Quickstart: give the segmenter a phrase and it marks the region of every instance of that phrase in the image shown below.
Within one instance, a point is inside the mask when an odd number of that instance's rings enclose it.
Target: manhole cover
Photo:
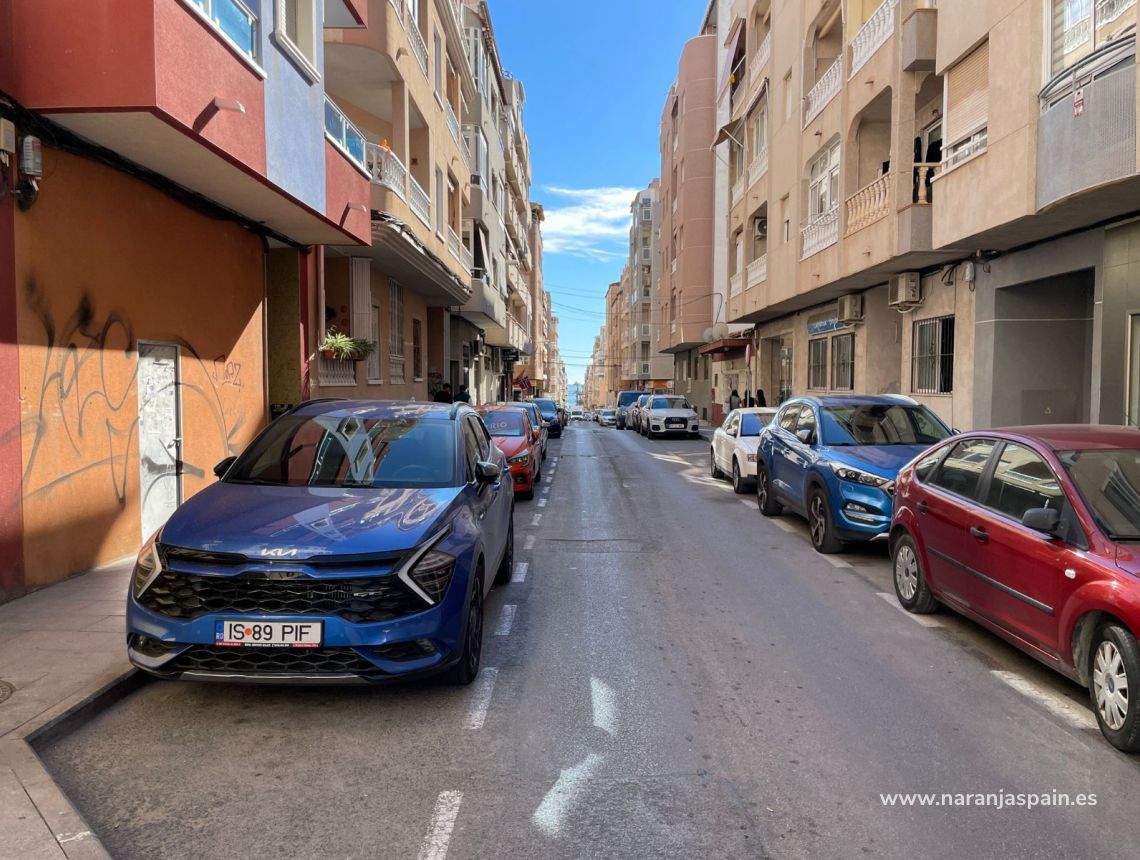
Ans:
[[[1,703],[8,699],[15,691],[14,686],[9,683],[4,681],[0,681],[0,703]]]

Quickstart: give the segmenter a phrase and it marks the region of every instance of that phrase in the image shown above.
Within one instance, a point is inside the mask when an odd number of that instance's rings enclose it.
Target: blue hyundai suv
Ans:
[[[891,490],[900,468],[936,443],[950,436],[952,431],[930,410],[905,396],[884,395],[878,396],[814,396],[797,398],[784,403],[776,416],[762,431],[757,462],[757,491],[760,510],[766,516],[777,516],[785,506],[807,518],[812,547],[824,554],[839,552],[845,542],[887,539],[892,510]]]
[[[222,479],[189,499],[141,549],[129,588],[126,618],[129,661],[143,670],[167,678],[289,683],[351,683],[447,672],[455,683],[469,684],[480,670],[484,599],[492,584],[509,581],[513,559],[513,488],[507,465],[477,414],[464,404],[340,401],[311,401],[273,421],[240,456],[224,459],[214,471]]]

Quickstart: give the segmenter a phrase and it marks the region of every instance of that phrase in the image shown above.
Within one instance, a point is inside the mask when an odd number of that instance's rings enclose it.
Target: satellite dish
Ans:
[[[714,329],[711,327],[705,329],[703,337],[704,337],[705,342],[711,342],[714,338]]]
[[[729,326],[725,323],[721,322],[713,326],[713,330],[714,338],[719,340],[728,337],[729,331]]]

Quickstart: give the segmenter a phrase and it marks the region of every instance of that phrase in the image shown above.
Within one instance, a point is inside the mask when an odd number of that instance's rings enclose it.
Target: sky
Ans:
[[[543,276],[559,321],[559,344],[570,382],[582,382],[595,337],[604,321],[604,295],[609,284],[619,279],[627,253],[632,197],[659,173],[658,128],[666,94],[675,77],[683,43],[697,35],[708,0],[488,0],[503,68],[522,81],[527,96],[522,119],[530,142],[532,162],[531,200],[545,208]]]

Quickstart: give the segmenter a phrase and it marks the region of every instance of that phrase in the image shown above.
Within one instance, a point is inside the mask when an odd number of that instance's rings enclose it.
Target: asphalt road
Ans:
[[[752,495],[740,497],[708,475],[707,442],[648,441],[632,433],[576,423],[551,447],[542,494],[517,508],[517,580],[489,598],[484,673],[473,687],[461,690],[431,683],[379,689],[288,689],[155,682],[40,753],[114,857],[128,858],[264,857],[271,858],[837,857],[1140,857],[1134,817],[1140,762],[1115,752],[1097,733],[1082,690],[1054,676],[969,622],[944,613],[920,623],[893,604],[885,548],[867,548],[828,560],[812,552],[801,520],[764,520]],[[889,806],[880,795],[894,793],[1096,795],[1096,806]]]

